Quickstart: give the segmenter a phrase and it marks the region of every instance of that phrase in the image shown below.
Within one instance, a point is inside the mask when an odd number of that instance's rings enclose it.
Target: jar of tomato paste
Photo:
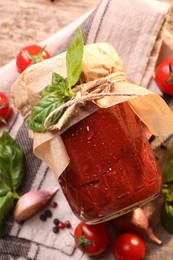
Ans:
[[[77,217],[86,222],[91,224],[106,221],[126,213],[131,210],[146,203],[154,198],[159,194],[161,187],[161,174],[154,155],[146,136],[146,132],[140,120],[137,116],[131,109],[127,103],[121,103],[121,104],[108,108],[99,109],[95,112],[73,126],[63,133],[62,137],[70,159],[69,165],[61,175],[59,181],[65,196],[72,210]]]

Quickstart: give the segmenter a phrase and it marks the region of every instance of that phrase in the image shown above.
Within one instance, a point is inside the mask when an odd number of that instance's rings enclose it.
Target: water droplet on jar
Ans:
[[[58,58],[56,62],[56,64],[58,67],[62,67],[63,65],[63,63],[62,59]]]
[[[94,136],[94,132],[88,125],[86,128],[87,132],[86,137],[88,141],[92,140],[92,139]]]

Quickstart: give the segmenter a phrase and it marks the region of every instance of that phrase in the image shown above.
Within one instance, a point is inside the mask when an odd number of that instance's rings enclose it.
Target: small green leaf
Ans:
[[[68,85],[69,89],[76,84],[79,79],[82,69],[82,64],[83,52],[84,44],[82,34],[80,28],[78,28],[77,32],[73,41],[69,44],[66,56],[66,62],[68,81]]]
[[[4,183],[5,181],[6,185],[10,187],[12,191],[15,191],[20,185],[22,181],[23,177],[24,160],[24,156],[23,152],[19,146],[13,139],[5,130],[0,138],[0,163],[1,181],[0,188],[1,190],[3,186],[4,188]]]
[[[4,222],[8,214],[13,207],[14,205],[14,197],[12,192],[10,191],[5,195],[0,197],[0,236],[1,238],[4,234]]]
[[[29,128],[35,131],[41,132],[45,131],[45,129],[44,124],[45,120],[49,114],[62,104],[63,104],[64,100],[61,98],[46,98],[46,97],[44,98],[39,100],[35,106],[33,108],[30,116],[28,117],[27,122]],[[62,111],[61,111],[55,116],[54,116],[50,123],[52,124],[53,123],[57,120],[62,113]]]
[[[171,161],[167,161],[165,165],[162,177],[162,180],[164,184],[173,181],[173,160],[169,160]]]
[[[3,196],[11,190],[10,186],[6,184],[5,179],[6,178],[4,178],[2,173],[0,173],[0,197]]]
[[[57,86],[59,88],[63,88],[61,89],[66,88],[67,90],[67,84],[65,79],[60,75],[54,72],[52,74],[52,84],[53,86]]]
[[[70,95],[69,90],[67,86],[66,80],[61,76],[58,74],[54,72],[52,74],[52,85],[48,85],[44,90],[42,93],[41,98],[49,97],[64,98]]]
[[[173,159],[173,137],[169,140],[168,149],[168,161]]]
[[[173,234],[173,203],[165,202],[164,202],[161,208],[161,221],[162,225],[168,233]]]

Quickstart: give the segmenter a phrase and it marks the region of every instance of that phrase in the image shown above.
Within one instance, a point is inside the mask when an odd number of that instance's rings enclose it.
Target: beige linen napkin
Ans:
[[[51,49],[51,52],[55,54],[59,50],[64,51],[71,37],[71,33],[81,22],[81,26],[86,44],[96,42],[109,42],[117,51],[123,61],[127,77],[130,82],[147,87],[152,77],[154,69],[159,53],[162,42],[161,34],[171,5],[153,0],[102,0],[97,9],[84,17],[88,17],[85,21],[81,20],[78,24],[75,24],[68,34],[68,30],[58,33],[43,43],[48,43],[47,47]],[[38,214],[26,221],[21,225],[14,223],[12,218],[8,219],[7,228],[8,237],[3,239],[0,248],[1,254],[9,254],[25,258],[40,260],[55,259],[79,259],[81,254],[78,250],[71,256],[73,249],[73,240],[69,233],[71,230],[63,230],[58,234],[52,233],[52,218],[57,217],[64,221],[68,219],[72,222],[72,230],[79,221],[73,214],[64,197],[60,189],[54,198],[59,204],[58,209],[52,209],[53,217],[46,222],[41,222]],[[25,151],[26,159],[26,177],[20,193],[23,193],[30,189],[50,189],[54,187],[58,184],[53,174],[43,162],[33,156],[32,151],[32,144],[28,137],[27,130],[20,115],[15,112],[7,128],[12,135]],[[14,62],[11,66],[12,73],[10,78],[8,68],[0,70],[0,77],[3,73],[3,81],[1,77],[0,91],[5,91],[9,96],[9,81],[11,84],[17,75],[14,71]],[[114,259],[111,250],[103,255],[96,259],[105,259],[109,260]],[[58,43],[57,39],[61,38],[63,34],[63,42]],[[91,259],[85,256],[81,259]],[[167,259],[171,259],[169,254]],[[152,255],[152,259],[156,259]]]

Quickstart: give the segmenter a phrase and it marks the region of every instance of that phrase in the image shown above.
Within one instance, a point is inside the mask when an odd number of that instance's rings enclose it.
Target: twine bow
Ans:
[[[45,129],[49,130],[53,130],[56,129],[60,130],[68,120],[74,113],[76,106],[82,104],[84,106],[85,102],[92,101],[108,96],[138,96],[140,95],[133,94],[121,93],[111,92],[111,88],[114,83],[126,82],[125,76],[123,72],[116,72],[111,74],[106,77],[98,79],[95,80],[84,84],[79,85],[73,88],[73,92],[75,93],[75,97],[66,102],[58,107],[49,114],[46,118],[44,124]],[[54,124],[50,125],[50,121],[53,116],[59,112],[60,111],[64,111],[58,120],[58,122]]]

